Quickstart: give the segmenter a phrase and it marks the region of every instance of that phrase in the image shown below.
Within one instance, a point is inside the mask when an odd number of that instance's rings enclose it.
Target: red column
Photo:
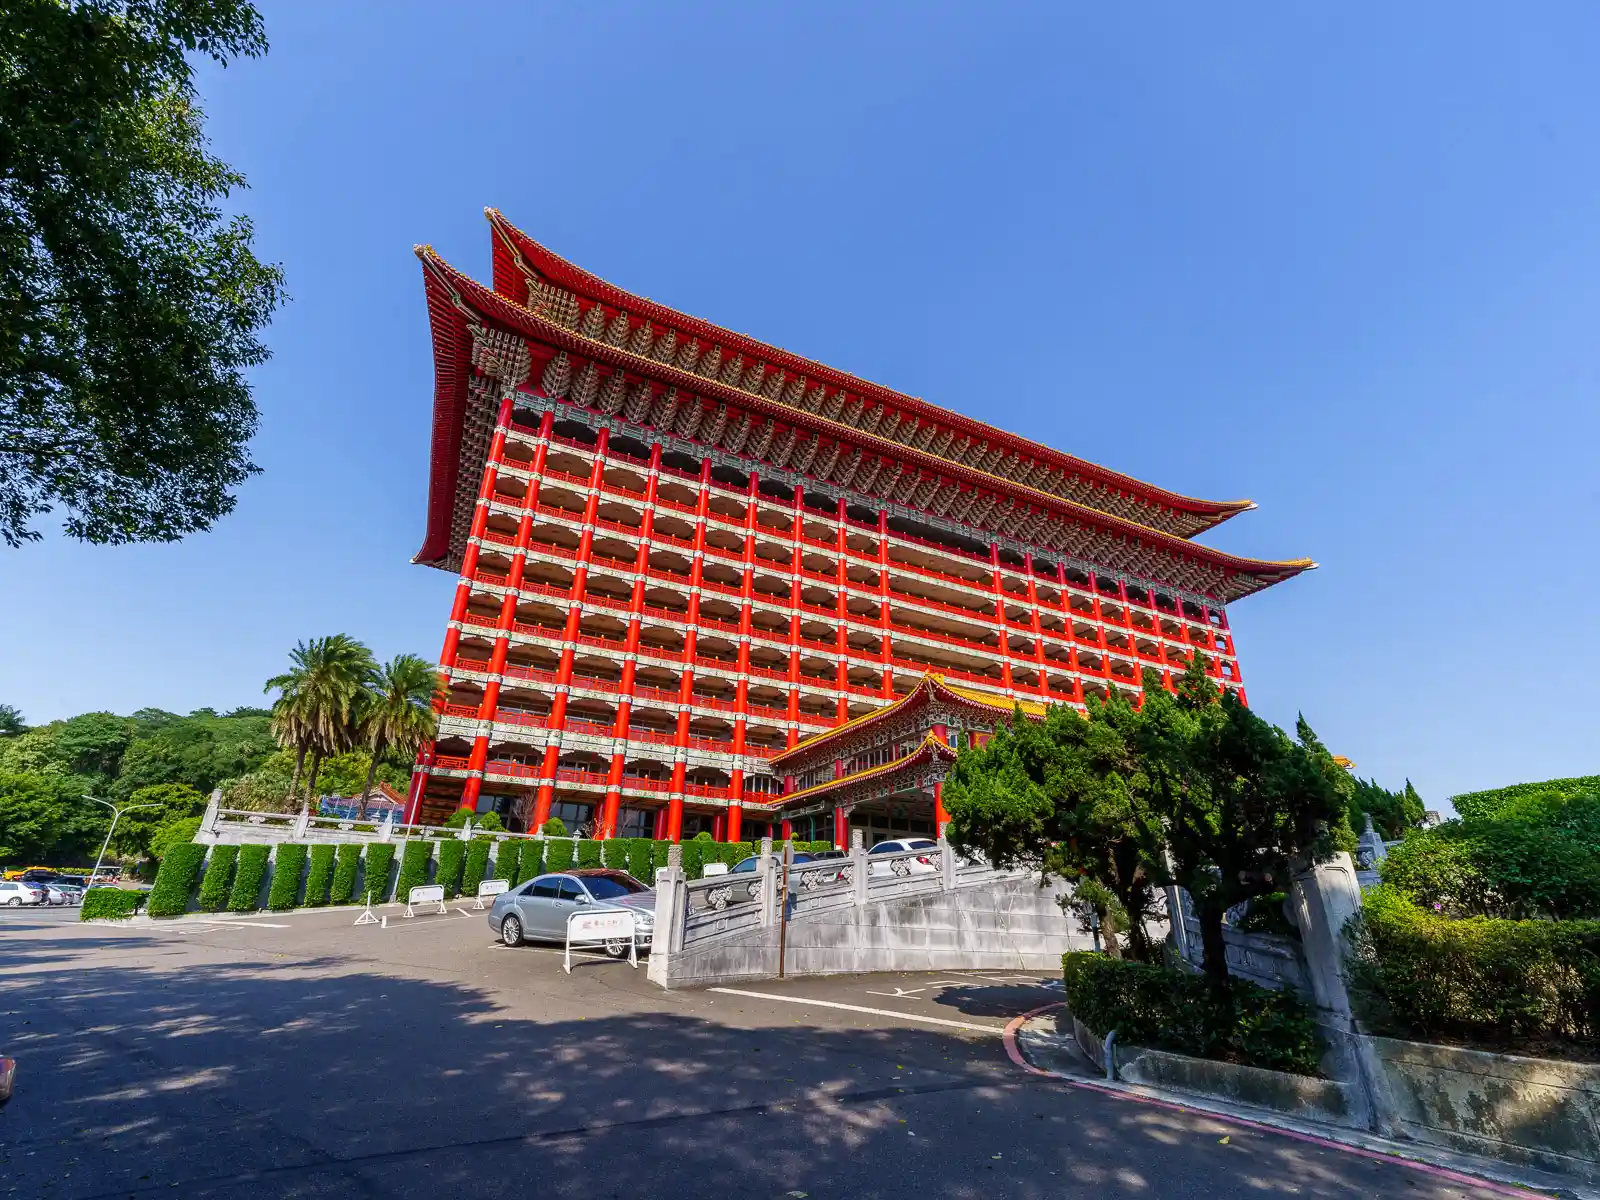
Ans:
[[[696,508],[696,523],[691,571],[691,583],[685,640],[685,667],[680,680],[680,711],[676,725],[674,744],[675,755],[668,807],[668,838],[675,842],[682,838],[683,795],[686,779],[686,762],[681,756],[687,747],[690,727],[698,623],[705,551],[706,523],[709,510],[711,460],[702,460]]]
[[[942,803],[942,781],[936,781],[933,786],[934,796],[935,824],[936,835],[942,835],[945,826],[949,820],[949,816]]]
[[[788,726],[786,734],[786,748],[792,749],[798,742],[800,661],[800,635],[803,579],[802,573],[803,541],[803,488],[796,486],[793,493],[792,552],[791,563],[791,610],[787,675],[787,696],[786,715]]]
[[[887,513],[885,509],[878,512],[877,533],[878,538],[876,559],[879,576],[878,586],[880,639],[880,647],[884,660],[881,679],[881,684],[884,698],[892,700],[894,695],[893,680],[893,650],[890,626],[888,575],[888,542]]]
[[[1034,654],[1041,693],[1041,699],[1048,703],[1048,683],[1046,677],[1046,659],[1043,646],[1043,629],[1039,616],[1039,602],[1033,556],[1029,553],[1025,553],[1025,563],[1030,624],[1034,640]]]
[[[557,772],[560,753],[560,733],[564,728],[575,655],[575,645],[579,632],[599,498],[599,490],[605,466],[605,455],[609,440],[609,430],[602,428],[598,433],[589,482],[590,494],[584,509],[583,528],[575,560],[572,598],[562,636],[563,648],[555,685],[552,689],[552,708],[547,727],[553,736],[545,751],[541,768],[541,779],[552,780]],[[539,785],[535,806],[535,827],[541,827],[548,819],[554,791],[553,785],[547,782]]]
[[[637,654],[642,630],[645,586],[654,516],[654,506],[658,490],[662,446],[655,442],[651,450],[645,500],[640,528],[640,542],[635,563],[635,581],[630,599],[628,631],[626,637],[627,651],[618,692],[618,704],[614,732],[618,745],[614,750],[608,771],[607,790],[601,816],[599,837],[608,839],[616,836],[627,753],[626,743],[630,726],[632,705],[636,683]]]
[[[991,543],[990,552],[993,589],[996,597],[994,617],[998,633],[999,645],[997,653],[1002,673],[1001,686],[1008,692],[1014,689],[1004,609],[1006,594],[1003,587],[997,543]]]
[[[738,679],[733,739],[734,765],[730,772],[729,798],[727,812],[726,841],[740,841],[744,787],[743,758],[746,752],[749,697],[750,648],[753,625],[753,583],[757,509],[759,501],[759,478],[753,471],[749,477],[743,551]]]
[[[836,519],[838,523],[835,547],[837,557],[836,572],[836,611],[838,623],[836,634],[836,652],[838,656],[836,667],[836,719],[842,722],[848,719],[848,645],[846,624],[849,618],[847,604],[848,597],[846,527],[845,501],[841,499],[837,502]]]
[[[849,809],[842,806],[836,806],[834,810],[834,840],[836,849],[849,850]]]

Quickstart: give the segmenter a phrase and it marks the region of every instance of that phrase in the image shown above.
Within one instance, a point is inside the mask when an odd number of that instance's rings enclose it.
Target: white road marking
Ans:
[[[217,928],[251,928],[284,929],[291,927],[287,924],[274,923],[251,920],[223,921],[211,921],[185,920],[180,927],[199,926]]]
[[[925,990],[927,988],[905,989],[901,989],[897,987],[893,992],[884,992],[867,989],[865,994],[882,996],[890,998],[913,998],[917,992]]]
[[[928,1024],[969,1030],[996,1035],[1003,1033],[1003,1027],[994,1025],[983,1025],[921,1015],[905,1012],[829,1001],[800,996],[779,995],[738,989],[714,987],[706,990],[712,992],[782,1002],[815,1006],[866,1014],[898,1018]]]

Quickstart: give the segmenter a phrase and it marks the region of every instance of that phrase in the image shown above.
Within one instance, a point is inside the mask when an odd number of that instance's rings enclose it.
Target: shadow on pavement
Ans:
[[[18,1095],[0,1114],[0,1175],[17,1195],[140,1197],[458,1196],[466,1200],[735,1197],[1116,1197],[1460,1195],[1421,1175],[1270,1137],[1251,1136],[1196,1116],[1108,1100],[1017,1073],[993,1038],[960,1038],[933,1031],[839,1029],[801,1023],[813,1014],[777,1013],[763,1029],[738,1028],[662,995],[660,1011],[546,1021],[515,1014],[469,982],[399,977],[376,965],[332,957],[275,962],[270,954],[229,966],[54,968],[49,954],[30,952],[35,971],[0,976],[0,1049],[20,1060]]]

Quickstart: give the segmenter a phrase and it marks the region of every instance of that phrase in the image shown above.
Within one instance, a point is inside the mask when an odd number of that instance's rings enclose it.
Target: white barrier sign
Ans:
[[[442,884],[413,886],[409,891],[404,916],[409,918],[414,916],[413,907],[419,905],[438,904],[438,914],[446,914],[448,910],[444,903],[444,888]]]
[[[634,968],[638,967],[637,953],[636,914],[626,909],[609,909],[596,911],[575,911],[568,915],[563,969],[569,974],[571,970],[571,952],[574,945],[598,945],[626,938],[629,943],[629,962]]]
[[[477,889],[474,908],[480,910],[485,908],[483,900],[505,893],[510,887],[509,881],[502,879],[489,879],[481,882]]]
[[[702,867],[702,876],[705,877],[725,875],[729,873],[729,865],[725,863],[704,863]]]

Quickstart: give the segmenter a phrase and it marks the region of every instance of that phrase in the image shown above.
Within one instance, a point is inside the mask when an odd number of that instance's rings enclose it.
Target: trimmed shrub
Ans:
[[[287,911],[295,908],[299,900],[302,878],[307,858],[308,847],[304,844],[282,843],[277,848],[268,899],[268,909],[275,912]]]
[[[1204,976],[1091,952],[1072,952],[1062,956],[1067,1000],[1071,1013],[1100,1037],[1114,1029],[1120,1042],[1193,1056],[1306,1075],[1319,1075],[1320,1040],[1308,1005],[1292,992],[1270,990],[1240,979],[1232,979],[1227,997],[1219,996]]]
[[[580,839],[577,845],[577,867],[582,868],[599,868],[602,864],[602,858],[603,842],[593,839]]]
[[[555,817],[550,817],[541,828],[541,832],[548,838],[562,838],[567,836],[567,830],[562,819]]]
[[[1512,921],[1481,917],[1449,919],[1420,908],[1387,883],[1364,894],[1363,912],[1350,931],[1355,952],[1351,970],[1352,994],[1360,1016],[1370,1028],[1421,1040],[1450,1040],[1559,1056],[1563,1043],[1600,1049],[1600,921]]]
[[[106,887],[98,887],[87,890],[82,898],[79,921],[130,919],[145,902],[145,892]]]
[[[152,917],[178,916],[187,911],[190,896],[196,883],[208,846],[187,842],[170,847],[162,860],[153,889],[150,894],[147,910]]]
[[[655,871],[666,867],[671,843],[664,840],[658,840],[652,839],[650,843],[652,850],[652,864]],[[647,882],[653,882],[654,872]]]
[[[515,883],[520,884],[544,873],[546,844],[544,840],[527,840],[522,844],[517,877]]]
[[[212,847],[209,859],[201,884],[197,906],[203,911],[213,913],[222,911],[227,905],[234,869],[240,848],[235,845],[218,845]]]
[[[498,844],[494,856],[492,869],[487,878],[502,879],[512,886],[516,883],[523,843],[522,839],[509,839]]]
[[[653,843],[652,839],[628,839],[626,843],[627,860],[626,870],[631,875],[648,885],[653,885],[654,877],[654,866]]]
[[[362,847],[359,843],[347,843],[336,846],[336,863],[331,882],[330,903],[334,905],[345,905],[351,902],[358,872]]]
[[[367,845],[364,856],[364,872],[359,899],[361,903],[381,903],[389,897],[389,879],[395,856],[395,846],[387,843]]]
[[[328,905],[330,889],[334,870],[335,846],[328,844],[321,844],[311,847],[309,855],[309,868],[307,876],[304,904],[308,907],[319,907]]]
[[[629,839],[619,838],[612,838],[601,842],[602,860],[602,865],[609,869],[626,870]]]
[[[445,899],[454,899],[460,890],[463,862],[468,844],[456,839],[451,839],[440,843],[438,862],[434,882],[443,885]]]
[[[429,868],[434,844],[428,841],[413,841],[407,843],[402,854],[399,876],[395,886],[395,899],[406,902],[411,888],[427,884]]]
[[[703,874],[703,866],[708,848],[715,854],[715,843],[696,838],[682,842],[682,863],[686,879],[693,880],[701,878]]]
[[[263,882],[267,870],[270,847],[263,845],[246,845],[240,847],[233,885],[229,894],[228,910],[237,913],[257,912]]]
[[[573,866],[574,846],[572,839],[560,838],[546,840],[543,871],[540,873],[550,873],[570,870]]]
[[[475,898],[478,888],[487,872],[492,842],[489,838],[475,838],[467,847],[460,889],[462,895]]]

